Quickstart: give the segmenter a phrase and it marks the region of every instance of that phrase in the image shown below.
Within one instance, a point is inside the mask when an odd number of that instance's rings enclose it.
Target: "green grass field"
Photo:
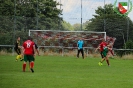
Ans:
[[[35,72],[33,73],[30,72],[28,66],[27,67],[26,72],[22,72],[22,62],[21,61],[15,62],[15,56],[9,56],[11,55],[4,56],[6,55],[1,55],[0,58],[0,88],[132,88],[133,86],[133,60],[126,60],[114,59],[110,59],[110,63],[111,65],[112,66],[108,67],[105,61],[103,64],[105,64],[103,66],[99,66],[98,63],[100,59],[101,58],[90,58],[88,57],[84,60],[80,58],[80,59],[75,58],[77,57],[71,57],[51,56],[38,56],[36,57],[35,66],[34,68]]]

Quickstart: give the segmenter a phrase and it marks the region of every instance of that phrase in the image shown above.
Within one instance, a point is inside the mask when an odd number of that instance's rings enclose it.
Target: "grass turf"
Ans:
[[[15,56],[8,56],[1,55],[0,58],[0,88],[88,88],[119,88],[132,88],[133,84],[133,61],[131,60],[126,60],[110,59],[111,66],[109,68],[106,63],[107,62],[102,63],[105,65],[101,66],[98,66],[98,61],[99,63],[100,58],[90,58],[88,57],[84,60],[80,58],[78,59],[75,57],[71,57],[51,56],[38,56],[36,57],[35,66],[34,68],[35,72],[33,73],[30,72],[27,64],[27,67],[26,72],[22,72],[22,62],[21,61],[15,62]]]

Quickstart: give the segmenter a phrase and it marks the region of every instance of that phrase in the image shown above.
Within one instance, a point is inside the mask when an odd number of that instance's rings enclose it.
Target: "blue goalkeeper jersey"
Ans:
[[[79,40],[77,44],[78,45],[78,49],[83,49],[83,44],[84,44],[83,40]]]

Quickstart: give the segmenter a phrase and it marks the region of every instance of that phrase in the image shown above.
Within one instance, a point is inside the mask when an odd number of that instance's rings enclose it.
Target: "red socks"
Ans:
[[[106,60],[106,61],[109,67],[110,63],[109,65],[109,60]]]
[[[26,63],[23,63],[23,72],[25,72],[26,67]]]
[[[34,62],[30,62],[29,65],[30,63],[30,68],[32,68],[32,70],[34,66]],[[26,67],[26,63],[23,63],[23,72],[25,72]]]
[[[30,68],[34,69],[33,68],[34,66],[34,62],[30,62]],[[26,67],[26,63],[23,63],[23,72],[25,72]]]
[[[34,66],[34,62],[30,62],[30,68],[33,68]]]

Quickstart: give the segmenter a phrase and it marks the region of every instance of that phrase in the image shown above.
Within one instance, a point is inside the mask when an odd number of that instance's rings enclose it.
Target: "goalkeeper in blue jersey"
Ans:
[[[79,53],[81,52],[83,60],[84,58],[84,54],[83,47],[84,43],[81,37],[80,39],[77,43],[78,49],[77,57],[79,58]]]

